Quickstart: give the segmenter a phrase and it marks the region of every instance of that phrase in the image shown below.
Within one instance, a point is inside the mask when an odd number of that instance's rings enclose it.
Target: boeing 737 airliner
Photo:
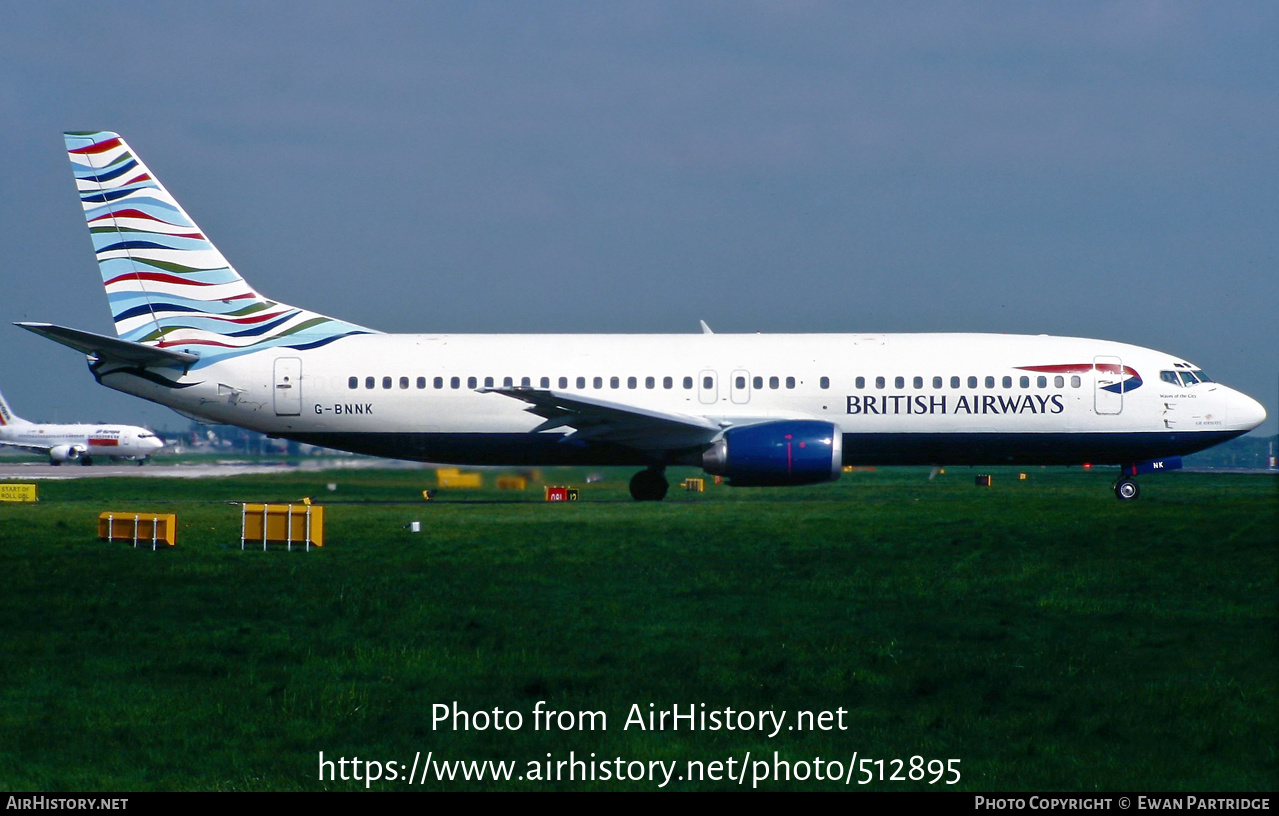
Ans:
[[[54,424],[29,422],[15,415],[0,393],[0,446],[29,450],[47,455],[54,466],[69,461],[76,461],[89,466],[98,457],[120,460],[134,460],[141,464],[165,445],[163,440],[147,429],[135,426],[98,424]]]
[[[1241,435],[1265,420],[1260,403],[1213,380],[1193,364],[1170,354],[1116,342],[1068,337],[965,334],[723,335],[709,332],[685,335],[391,335],[270,300],[247,284],[125,142],[115,132],[67,133],[66,143],[119,337],[110,337],[43,323],[17,324],[87,354],[98,382],[198,418],[328,447],[387,457],[444,463],[508,465],[610,464],[643,466],[630,483],[634,499],[661,500],[667,492],[667,465],[697,465],[735,485],[795,485],[837,479],[844,465],[1119,464],[1115,493],[1122,501],[1137,498],[1136,474],[1180,467],[1180,457]]]

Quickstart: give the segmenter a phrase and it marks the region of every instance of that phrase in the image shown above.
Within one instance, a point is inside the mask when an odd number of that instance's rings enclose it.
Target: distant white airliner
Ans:
[[[78,461],[83,465],[90,465],[95,457],[107,457],[113,460],[136,460],[140,465],[165,445],[163,440],[145,428],[126,425],[33,423],[16,416],[0,393],[0,446],[24,449],[46,454],[54,466],[67,461]]]
[[[1178,457],[1241,435],[1264,421],[1264,408],[1251,398],[1210,380],[1201,370],[1176,356],[1132,345],[1093,339],[985,334],[723,335],[709,332],[685,335],[390,335],[267,299],[248,285],[117,134],[67,133],[66,143],[119,337],[109,337],[44,323],[17,324],[86,353],[98,382],[196,417],[314,444],[387,457],[449,463],[520,465],[607,464],[644,466],[631,481],[631,494],[640,501],[664,498],[668,464],[698,465],[736,485],[795,485],[837,479],[843,465],[1113,464],[1121,467],[1114,491],[1122,501],[1137,498],[1136,474],[1180,467]]]

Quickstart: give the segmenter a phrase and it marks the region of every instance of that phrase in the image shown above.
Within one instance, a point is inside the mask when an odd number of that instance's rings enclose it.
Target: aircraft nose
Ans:
[[[1245,394],[1235,392],[1229,406],[1229,420],[1233,426],[1250,430],[1258,426],[1266,420],[1267,414],[1261,403]]]

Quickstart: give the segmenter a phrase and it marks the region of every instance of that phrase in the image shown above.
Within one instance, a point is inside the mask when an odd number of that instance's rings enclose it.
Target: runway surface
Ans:
[[[0,481],[57,480],[92,478],[199,478],[254,474],[378,468],[426,469],[434,466],[418,463],[361,457],[351,458],[306,460],[299,462],[257,463],[232,459],[212,460],[208,462],[164,464],[150,463],[140,466],[135,463],[114,463],[85,466],[69,463],[57,466],[39,462],[0,461]]]

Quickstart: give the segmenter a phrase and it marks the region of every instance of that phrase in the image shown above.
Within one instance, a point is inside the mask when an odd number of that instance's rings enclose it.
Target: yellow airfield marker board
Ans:
[[[9,502],[38,502],[38,490],[36,484],[9,483],[0,483],[0,501]]]
[[[152,544],[152,550],[157,549],[160,543],[170,547],[175,546],[176,532],[176,514],[139,513],[108,511],[100,514],[98,520],[98,538],[109,541],[132,541],[133,546],[137,547],[139,542]]]
[[[308,550],[312,546],[323,547],[323,506],[308,504],[256,504],[246,503],[242,505],[242,550],[249,543],[261,543],[264,551],[269,543],[284,544],[291,550],[292,544],[305,544]]]

